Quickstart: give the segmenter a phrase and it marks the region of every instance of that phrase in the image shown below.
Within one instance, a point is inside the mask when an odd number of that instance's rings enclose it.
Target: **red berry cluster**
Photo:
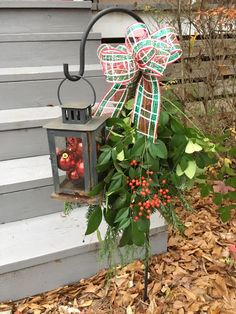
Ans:
[[[127,178],[127,183],[130,189],[131,189],[131,193],[135,196],[135,200],[129,205],[132,210],[133,216],[134,221],[138,221],[140,218],[145,219],[150,219],[150,216],[156,208],[159,208],[161,204],[164,206],[171,202],[171,196],[167,193],[169,193],[169,189],[164,187],[166,184],[166,180],[162,179],[160,183],[161,186],[157,186],[153,179],[154,171],[147,170],[145,174],[143,174],[140,178],[134,177],[136,178]],[[138,164],[136,160],[132,160],[130,165],[137,166]]]

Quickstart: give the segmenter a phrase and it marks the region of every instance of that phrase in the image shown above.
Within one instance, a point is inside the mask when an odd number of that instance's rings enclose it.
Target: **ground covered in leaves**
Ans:
[[[193,204],[195,212],[183,212],[182,208],[177,208],[187,228],[183,237],[170,228],[169,231],[168,252],[162,255],[154,256],[150,259],[150,267],[148,293],[149,301],[143,303],[143,273],[144,267],[141,261],[137,261],[122,268],[118,267],[116,276],[107,283],[105,270],[101,271],[91,278],[85,279],[74,285],[64,287],[14,303],[0,304],[0,312],[9,309],[16,314],[33,313],[37,314],[46,313],[60,313],[107,314],[111,313],[118,314],[138,314],[142,313],[153,314],[182,314],[186,313],[191,314],[195,313],[204,314],[236,314],[236,264],[229,256],[228,246],[236,243],[236,215],[229,223],[221,224],[211,199],[201,199],[199,195],[195,194]]]

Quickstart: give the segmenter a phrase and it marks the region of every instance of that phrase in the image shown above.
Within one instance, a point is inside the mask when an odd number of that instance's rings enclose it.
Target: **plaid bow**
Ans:
[[[107,81],[113,84],[100,103],[95,113],[98,116],[109,113],[113,117],[117,117],[125,104],[129,98],[135,95],[132,111],[132,121],[139,132],[149,137],[155,142],[157,135],[157,131],[160,108],[160,91],[159,80],[168,64],[172,63],[179,59],[182,53],[179,43],[176,37],[175,29],[171,27],[164,27],[157,30],[151,35],[145,24],[139,23],[135,23],[128,28],[124,46],[123,44],[116,47],[106,44],[101,45],[98,50],[98,56],[101,62],[104,74]]]

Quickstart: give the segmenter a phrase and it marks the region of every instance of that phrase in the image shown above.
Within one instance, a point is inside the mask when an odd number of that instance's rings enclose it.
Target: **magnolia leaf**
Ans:
[[[124,229],[123,230],[127,228],[130,224],[131,222],[131,218],[124,218],[120,223],[118,228],[120,229]]]
[[[186,176],[190,179],[192,179],[194,176],[196,172],[197,168],[196,162],[194,161],[189,161],[188,164],[187,170],[186,168],[184,172]]]
[[[123,219],[128,217],[129,213],[129,208],[122,208],[124,209],[120,209],[118,212],[116,216],[115,223],[122,221]]]
[[[87,229],[85,233],[85,235],[88,235],[92,233],[97,230],[102,220],[102,211],[100,206],[96,206],[89,218],[88,221]]]
[[[198,152],[202,150],[202,148],[199,144],[195,143],[193,143],[190,139],[187,144],[185,149],[185,153],[190,154],[195,153],[193,152]]]
[[[137,225],[136,222],[133,222],[132,225],[132,239],[134,244],[138,246],[140,246],[144,245],[145,241],[145,236],[144,232],[139,230]]]
[[[117,155],[116,159],[120,161],[123,161],[125,159],[124,150],[123,150],[118,154]]]
[[[182,170],[180,165],[178,164],[176,168],[176,172],[177,176],[182,176],[184,173]]]
[[[134,99],[132,99],[134,98],[130,99],[126,102],[125,107],[126,109],[131,110],[133,107],[134,103]]]

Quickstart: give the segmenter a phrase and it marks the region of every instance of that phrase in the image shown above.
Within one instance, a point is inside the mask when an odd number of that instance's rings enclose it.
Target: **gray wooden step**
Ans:
[[[64,76],[62,69],[62,66],[56,66],[52,67],[34,67],[16,68],[0,69],[0,109],[8,109],[34,107],[45,106],[53,106],[58,105],[57,94],[57,88],[59,84]],[[87,84],[82,80],[78,82],[65,82],[62,88],[62,97],[63,101],[68,102],[77,100],[87,102],[91,101],[92,97],[92,92]],[[97,96],[97,100],[101,99],[110,86],[105,80],[102,74],[100,65],[96,64],[94,65],[86,66],[86,74],[96,90]],[[78,66],[71,66],[72,70],[78,70]],[[78,71],[72,71],[72,73],[76,73]]]
[[[6,0],[4,1],[0,1],[0,33],[4,34],[25,33],[41,33],[82,31],[83,32],[91,18],[91,13],[92,1],[68,1],[64,0],[58,1],[43,0],[39,1]]]
[[[0,224],[34,217],[58,212],[63,210],[63,203],[53,201],[50,197],[53,191],[52,182],[52,174],[49,156],[41,156],[10,160],[0,161],[0,174],[1,172],[0,181]]]
[[[55,107],[49,107],[29,108],[5,110],[0,110],[0,147],[5,148],[0,150],[0,160],[5,160],[19,158],[42,155],[48,154],[48,147],[46,131],[41,127],[52,119],[61,116],[61,109],[57,106]]]
[[[64,63],[75,64],[79,64],[79,52],[82,33],[73,31],[75,32],[59,33],[41,33],[19,34],[0,34],[0,67],[19,67],[56,65],[60,65]],[[101,43],[101,37],[99,33],[91,33],[86,43],[86,64],[91,64],[98,63],[97,51],[98,47]]]
[[[11,223],[0,226],[0,302],[9,299],[15,300],[58,287],[62,285],[72,283],[96,273],[104,264],[99,263],[97,259],[98,245],[96,234],[84,237],[86,226],[86,217],[87,207],[82,207],[72,211],[71,215],[64,217],[58,213],[29,219]],[[153,253],[161,253],[166,251],[167,243],[167,235],[166,228],[162,219],[155,214],[152,221],[151,236],[151,245]],[[105,231],[105,226],[101,225],[100,230],[103,238]]]
[[[59,79],[63,79],[64,77],[63,68],[63,64],[55,66],[44,66],[22,67],[8,67],[0,68],[0,82],[16,82],[25,80],[29,81],[30,80],[36,80]],[[97,63],[93,64],[85,64],[85,71],[84,75],[87,77],[102,76],[102,71],[101,65]],[[70,70],[72,74],[76,74],[79,70],[79,66],[77,65],[70,64]]]

